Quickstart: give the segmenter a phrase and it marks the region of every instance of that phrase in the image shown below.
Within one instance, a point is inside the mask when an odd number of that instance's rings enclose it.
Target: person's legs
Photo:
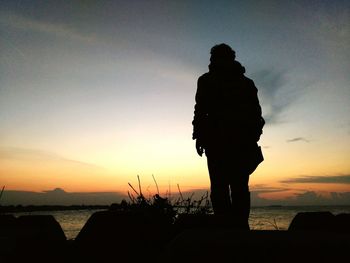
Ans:
[[[253,159],[257,145],[255,142],[252,144],[236,144],[234,143],[221,146],[214,143],[206,153],[208,160],[208,166],[211,183],[211,198],[214,211],[215,214],[221,214],[232,215],[237,226],[245,229],[249,229],[249,225],[248,221],[250,213],[250,203],[249,180],[249,176],[256,168],[256,161]]]
[[[215,215],[223,215],[232,213],[231,204],[229,184],[228,180],[227,180],[225,168],[223,164],[223,160],[219,156],[215,155],[207,155],[208,167],[210,179],[211,187],[211,193],[210,195],[213,209]]]
[[[249,225],[248,221],[250,212],[250,195],[248,183],[249,183],[249,175],[241,172],[236,172],[232,177],[230,181],[231,198],[232,204],[232,211],[237,221],[237,225],[245,229],[249,229]]]
[[[232,208],[232,212],[237,221],[237,225],[245,229],[249,229],[249,223],[248,221],[250,213],[250,206],[251,204],[249,186],[249,176],[253,173],[257,166],[257,162],[255,159],[256,152],[258,148],[257,143],[247,144],[243,144],[236,147],[236,152],[226,163],[228,167],[227,170],[231,169],[231,175],[229,180],[231,196]]]

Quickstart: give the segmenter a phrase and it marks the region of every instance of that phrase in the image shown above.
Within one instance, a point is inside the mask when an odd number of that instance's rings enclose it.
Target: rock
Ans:
[[[66,237],[61,227],[52,215],[29,215],[27,216],[21,216],[17,219],[16,226],[17,224],[16,239],[16,245],[14,253],[14,257],[18,262],[22,261],[35,262],[46,262],[50,257],[50,262],[59,262],[65,259]]]
[[[27,239],[32,242],[36,241],[49,242],[66,242],[66,237],[59,223],[55,219],[52,215],[29,215],[27,216],[21,216],[17,219],[18,235],[19,239]]]
[[[348,213],[343,213],[335,216],[335,225],[337,232],[342,233],[350,234],[350,214]]]
[[[9,257],[13,252],[15,248],[16,242],[15,238],[16,232],[16,218],[12,215],[0,215],[0,262],[6,262],[5,259]]]
[[[116,258],[130,262],[138,261],[144,259],[144,255],[151,253],[156,256],[164,247],[169,238],[170,227],[170,223],[164,220],[137,212],[103,211],[92,214],[76,238],[77,253],[76,257],[80,260],[89,259],[93,259],[97,262],[107,260],[110,258]]]
[[[176,220],[174,224],[174,229],[175,235],[183,231],[188,229],[201,228],[211,229],[212,228],[231,228],[235,229],[246,230],[245,228],[239,227],[237,223],[235,222],[235,218],[231,216],[216,215],[210,214],[180,214]]]
[[[346,257],[349,249],[349,239],[345,236],[330,232],[326,233],[307,231],[271,231],[255,230],[247,231],[230,228],[199,228],[188,229],[182,232],[171,241],[166,248],[162,256],[163,262],[246,262],[293,262],[337,262]]]
[[[335,217],[332,213],[328,212],[299,212],[293,219],[288,229],[288,231],[335,231],[336,229],[335,224],[336,222]]]
[[[7,236],[12,234],[16,227],[16,218],[12,215],[8,215],[4,214],[6,215],[0,215],[0,237],[2,237]]]

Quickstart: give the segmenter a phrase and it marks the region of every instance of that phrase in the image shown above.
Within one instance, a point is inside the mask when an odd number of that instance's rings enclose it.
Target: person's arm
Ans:
[[[258,95],[258,91],[253,81],[251,80],[250,79],[250,84],[252,88],[252,101],[253,105],[252,109],[253,109],[254,120],[255,124],[254,124],[256,131],[255,133],[256,141],[259,141],[260,137],[263,132],[263,128],[265,124],[265,121],[263,117],[262,116],[262,110],[259,102]]]
[[[197,141],[196,142],[196,148],[197,152],[201,157],[204,151],[204,135],[206,131],[207,113],[206,101],[205,88],[205,83],[202,77],[200,77],[197,82],[197,90],[195,98],[194,115],[193,122],[192,120],[193,130],[192,139]]]

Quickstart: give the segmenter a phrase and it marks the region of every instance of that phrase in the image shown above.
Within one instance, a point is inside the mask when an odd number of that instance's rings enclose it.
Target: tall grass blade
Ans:
[[[153,174],[152,173],[152,177],[155,183],[157,190],[157,194],[160,195],[158,185],[156,180]]]

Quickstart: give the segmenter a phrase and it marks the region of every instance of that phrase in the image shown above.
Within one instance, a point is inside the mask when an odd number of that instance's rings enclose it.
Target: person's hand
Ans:
[[[200,141],[201,140],[196,139],[196,149],[199,156],[202,156],[204,151],[204,149]]]

